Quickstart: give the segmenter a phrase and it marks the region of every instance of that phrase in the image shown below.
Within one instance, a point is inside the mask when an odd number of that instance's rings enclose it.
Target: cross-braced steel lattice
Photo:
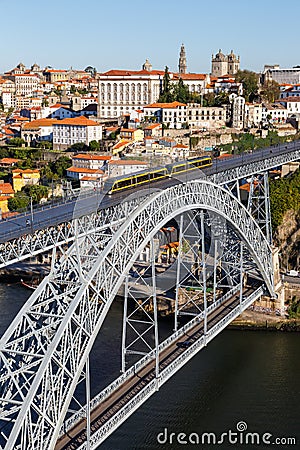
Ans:
[[[47,276],[18,314],[2,338],[0,348],[0,376],[1,396],[0,401],[1,445],[7,449],[20,448],[24,450],[53,449],[78,381],[84,369],[90,350],[112,302],[134,262],[147,244],[166,222],[188,210],[209,210],[226,220],[235,231],[255,262],[269,292],[273,295],[273,272],[270,247],[259,227],[246,209],[233,195],[221,187],[206,181],[195,181],[185,184],[180,184],[151,196],[133,210],[128,218],[111,227],[107,226],[107,234],[103,229],[77,237],[74,244],[53,265],[51,273]]]

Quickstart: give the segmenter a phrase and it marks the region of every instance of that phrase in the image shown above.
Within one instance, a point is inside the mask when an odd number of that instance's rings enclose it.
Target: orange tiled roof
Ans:
[[[99,177],[91,176],[85,176],[81,178],[80,181],[98,181],[99,179]],[[102,175],[101,173],[100,175]]]
[[[42,127],[46,127],[53,126],[54,122],[55,123],[59,121],[56,119],[48,119],[44,118],[46,119],[40,119],[34,120],[25,124],[24,123],[23,130],[25,130],[36,129]]]
[[[10,183],[0,183],[0,195],[3,194],[14,194],[14,191]]]
[[[189,147],[183,144],[177,144],[172,148],[189,148]]]
[[[20,161],[20,159],[11,158],[5,157],[7,158],[3,158],[0,160],[0,164],[11,164],[16,163]]]
[[[206,78],[206,74],[189,73],[183,74],[177,73],[179,74],[174,74],[174,78],[177,79],[181,78],[183,80],[200,80],[204,81]]]
[[[113,150],[114,148],[115,150],[123,147],[133,142],[132,140],[122,140],[120,141],[113,146]]]
[[[145,162],[137,160],[111,160],[110,162],[109,160],[109,165],[147,165],[147,162]]]
[[[178,102],[179,101],[173,101],[175,102],[167,103],[155,103],[147,105],[143,108],[159,108],[163,109],[170,108],[175,108],[179,106],[186,106],[186,104]]]
[[[105,173],[103,171],[99,169],[81,168],[76,167],[72,166],[66,170],[68,171],[78,173],[84,173],[97,174],[101,174]]]
[[[55,125],[68,125],[73,126],[100,126],[100,124],[87,118],[83,116],[79,116],[81,117],[73,118],[69,118],[57,121]]]
[[[20,174],[25,173],[27,174],[38,173],[40,172],[39,169],[15,169],[11,172],[14,174]],[[15,177],[15,175],[12,176]]]
[[[158,127],[161,127],[161,124],[159,123],[154,123],[156,124],[147,125],[149,126],[145,127],[145,130],[149,130],[154,129]]]
[[[164,75],[165,72],[164,71],[156,70],[149,71],[143,70],[136,71],[124,70],[111,70],[104,73],[98,74],[101,76],[128,76],[151,75]]]
[[[77,159],[94,160],[100,160],[104,161],[112,159],[111,158],[111,156],[94,155],[86,154],[79,154],[72,156],[72,159]]]
[[[135,129],[121,128],[122,129],[119,131],[123,132],[128,132],[133,133],[137,130]]]

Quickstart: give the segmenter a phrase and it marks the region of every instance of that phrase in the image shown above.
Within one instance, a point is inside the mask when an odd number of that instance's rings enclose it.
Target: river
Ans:
[[[300,448],[300,395],[299,378],[300,370],[299,347],[299,333],[255,331],[225,330],[173,377],[133,415],[100,447],[104,450],[142,450],[194,448],[205,449],[218,448],[265,448],[266,446],[247,445],[239,441],[235,446],[225,437],[223,445],[201,444],[202,433],[214,433],[219,440],[222,433],[236,432],[238,422],[245,422],[238,427],[247,427],[247,431],[240,430],[237,439],[241,440],[247,432],[257,432],[260,440],[266,432],[272,436],[265,438],[272,442],[277,438],[282,439],[276,448]],[[121,302],[115,302],[105,322],[93,348],[91,359],[92,396],[119,374],[122,307]],[[0,284],[0,334],[2,335],[14,316],[24,303],[30,293],[21,286]],[[166,334],[171,328],[171,323],[167,321],[161,325],[162,333]],[[285,445],[288,437],[295,437],[298,445]],[[195,444],[197,436],[200,440],[200,445]],[[185,436],[178,437],[179,433],[185,433]]]

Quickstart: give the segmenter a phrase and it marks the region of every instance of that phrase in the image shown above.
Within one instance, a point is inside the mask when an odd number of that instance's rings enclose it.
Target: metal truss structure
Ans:
[[[74,218],[78,219],[79,236],[83,236],[87,233],[93,233],[95,229],[104,228],[110,222],[115,220],[119,222],[120,218],[126,218],[135,207],[143,202],[148,193],[144,192],[137,198],[123,201],[114,206],[99,210],[86,215],[76,211],[73,217],[63,218],[62,216],[58,224],[56,218],[55,222],[50,226],[45,224],[41,224],[41,229],[34,232],[20,230],[20,237],[11,237],[7,234],[7,242],[0,243],[0,268],[50,250],[54,247],[72,243],[75,238],[75,231]],[[300,150],[295,143],[294,149],[280,153],[268,157],[262,156],[259,160],[259,151],[245,157],[240,156],[240,164],[233,168],[221,168],[220,170],[216,167],[217,173],[206,177],[207,180],[219,185],[228,187],[239,199],[239,180],[260,174],[280,165],[299,160],[300,158]],[[203,178],[203,173],[199,171],[199,176]]]
[[[0,443],[4,449],[48,450],[54,447],[74,392],[87,363],[91,348],[113,300],[144,247],[150,242],[153,250],[153,238],[165,223],[173,218],[191,210],[200,211],[202,250],[204,244],[204,211],[210,211],[227,222],[234,231],[240,242],[240,266],[245,250],[250,255],[262,277],[267,290],[273,296],[273,272],[270,246],[262,231],[249,212],[228,190],[211,182],[198,180],[175,186],[148,196],[141,201],[124,204],[123,210],[104,210],[94,216],[94,225],[75,218],[71,226],[74,242],[69,248],[64,249],[59,260],[54,252],[51,271],[23,307],[1,339],[0,348],[0,418],[1,422]],[[154,257],[152,258],[152,298],[155,303]],[[155,319],[147,325],[155,331]],[[158,353],[158,342],[156,338],[154,350]],[[218,245],[214,249],[218,254]]]

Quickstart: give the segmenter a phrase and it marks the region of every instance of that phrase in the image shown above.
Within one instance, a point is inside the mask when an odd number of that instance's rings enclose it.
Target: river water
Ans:
[[[194,448],[201,449],[222,448],[265,448],[271,445],[262,445],[244,444],[246,432],[258,432],[260,443],[264,433],[270,433],[264,438],[272,444],[279,437],[277,448],[300,448],[300,384],[299,333],[225,330],[174,376],[112,435],[100,448],[106,450],[142,450]],[[92,396],[96,394],[99,390],[119,375],[122,308],[121,302],[115,302],[95,343],[91,357]],[[0,289],[0,334],[2,335],[16,313],[25,302],[30,293],[19,285],[8,286],[1,284]],[[223,443],[214,445],[212,440],[208,446],[206,439],[201,443],[203,433],[214,433],[219,441],[222,433],[236,432],[238,422],[245,422],[239,425],[238,441],[234,445],[235,436],[223,437]],[[162,333],[166,334],[171,328],[171,322],[164,322],[162,326]],[[286,445],[289,436],[297,439],[297,445]],[[178,442],[178,433],[186,433],[180,437]],[[200,443],[196,446],[197,437]]]

